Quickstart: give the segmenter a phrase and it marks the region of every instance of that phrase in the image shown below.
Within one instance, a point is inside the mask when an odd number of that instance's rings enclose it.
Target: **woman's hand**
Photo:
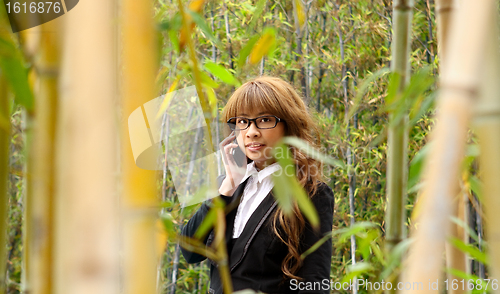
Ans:
[[[243,161],[239,163],[241,167],[237,164],[233,155],[236,148],[239,148],[238,144],[232,142],[237,138],[234,130],[231,134],[220,143],[220,148],[225,169],[226,176],[221,185],[219,189],[219,193],[225,196],[232,196],[243,178],[246,172],[246,157],[242,158]]]

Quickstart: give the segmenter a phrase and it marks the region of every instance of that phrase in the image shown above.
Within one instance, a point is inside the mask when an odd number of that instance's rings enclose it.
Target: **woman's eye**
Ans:
[[[239,124],[245,124],[248,122],[246,120],[242,119],[241,119],[236,122]]]
[[[261,121],[262,122],[269,122],[270,120],[270,118],[264,117],[266,118],[262,118]]]

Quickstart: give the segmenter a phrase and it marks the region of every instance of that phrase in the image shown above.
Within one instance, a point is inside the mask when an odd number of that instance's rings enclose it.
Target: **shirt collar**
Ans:
[[[261,183],[264,179],[268,177],[275,172],[279,170],[281,170],[281,166],[277,162],[270,165],[266,167],[262,170],[258,171],[257,170],[255,166],[255,162],[252,161],[251,163],[247,164],[247,168],[246,173],[242,181],[243,183],[248,177],[253,176]]]

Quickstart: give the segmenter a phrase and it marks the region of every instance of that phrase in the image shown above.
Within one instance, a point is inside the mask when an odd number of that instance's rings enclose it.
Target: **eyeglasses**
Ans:
[[[228,119],[227,123],[231,130],[241,131],[247,129],[250,125],[253,121],[258,129],[271,129],[276,127],[279,122],[285,121],[273,115],[268,115],[266,116],[262,116],[252,119],[247,118],[243,117],[235,117]]]

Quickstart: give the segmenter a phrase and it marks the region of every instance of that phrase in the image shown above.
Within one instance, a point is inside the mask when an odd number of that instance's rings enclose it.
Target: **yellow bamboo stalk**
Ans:
[[[155,172],[141,169],[135,165],[128,134],[127,118],[134,110],[156,96],[154,85],[156,68],[156,52],[157,44],[154,30],[152,0],[122,0],[121,34],[123,38],[121,46],[123,51],[122,60],[123,72],[122,76],[123,114],[121,125],[121,133],[123,186],[124,240],[124,294],[148,294],[155,293],[156,289],[155,283],[156,269],[155,244],[154,238],[155,230],[155,217],[157,201],[155,186]]]
[[[423,286],[419,292],[414,286],[402,293],[440,293],[437,289],[429,287],[429,283],[435,282],[442,277],[442,257],[450,223],[449,218],[451,214],[451,199],[459,193],[459,179],[461,164],[464,154],[471,106],[479,88],[481,67],[484,59],[485,47],[487,43],[488,31],[494,24],[495,1],[490,0],[478,2],[468,1],[463,3],[453,21],[447,46],[448,51],[444,52],[447,60],[442,69],[441,92],[438,102],[438,108],[437,123],[432,134],[433,148],[430,152],[425,169],[426,180],[416,213],[417,229],[414,233],[415,242],[411,245],[408,259],[403,274],[403,282]]]
[[[442,65],[446,57],[442,52],[445,52],[449,33],[449,26],[455,11],[456,13],[457,0],[437,0],[435,5],[438,35],[439,58]],[[466,254],[448,242],[445,243],[446,261],[446,267],[455,269],[466,272]],[[464,218],[465,207],[462,193],[453,196],[451,215],[460,219],[465,223],[467,223]],[[465,232],[463,228],[454,223],[450,225],[450,235],[461,240],[465,240]],[[467,292],[461,286],[454,290],[452,286],[449,290],[449,294],[458,294]],[[457,281],[461,281],[460,277],[455,276],[448,272],[447,277],[450,282],[457,278]]]
[[[437,26],[438,38],[438,50],[439,56],[441,63],[443,60],[443,52],[446,52],[446,47],[447,41],[449,34],[449,27],[451,23],[451,20],[457,8],[457,0],[436,0],[435,5],[435,10]]]
[[[37,76],[37,84],[35,88],[35,113],[27,115],[28,127],[28,180],[26,206],[26,250],[26,271],[25,290],[31,293],[44,294],[52,293],[53,271],[52,263],[53,259],[53,209],[55,185],[55,139],[57,122],[58,76],[60,49],[60,33],[61,19],[41,25],[38,31],[31,32],[40,36],[39,51],[34,59]]]
[[[463,272],[467,272],[467,257],[465,253],[454,246],[449,242],[445,242],[446,267],[459,270]],[[467,224],[465,217],[465,206],[463,194],[464,193],[460,192],[451,198],[451,205],[450,216],[455,217],[463,221],[464,224]],[[465,242],[465,235],[466,237],[465,231],[462,227],[455,223],[451,223],[449,229],[449,236],[457,238]],[[456,290],[452,287],[449,288],[448,294],[456,294],[467,293],[467,289],[460,286]],[[457,280],[460,285],[461,285],[463,279],[447,272],[448,281]],[[464,281],[465,284],[468,281]]]
[[[500,174],[500,91],[498,80],[500,79],[500,57],[498,49],[498,34],[497,19],[489,29],[490,34],[488,39],[489,43],[487,47],[487,61],[484,62],[483,86],[481,90],[475,121],[481,149],[480,160],[481,177],[483,184],[483,205],[485,216],[485,235],[488,243],[490,264],[489,267],[489,279],[500,279],[500,240],[498,236],[500,236],[500,216],[498,212],[500,208],[500,181],[498,181]],[[490,293],[500,293],[500,290],[497,290]]]
[[[1,244],[0,253],[0,294],[6,294],[6,283],[5,279],[6,275],[7,255],[7,248],[6,244],[7,240],[8,196],[8,188],[9,160],[10,127],[9,99],[8,98],[7,84],[0,69],[0,118],[2,122],[0,125],[0,246]]]
[[[57,133],[57,188],[55,208],[55,246],[54,294],[120,294],[119,275],[119,243],[118,150],[118,138],[119,130],[116,119],[119,102],[117,98],[117,45],[116,1],[80,1],[77,7],[65,17],[64,43],[61,76],[59,119]]]

